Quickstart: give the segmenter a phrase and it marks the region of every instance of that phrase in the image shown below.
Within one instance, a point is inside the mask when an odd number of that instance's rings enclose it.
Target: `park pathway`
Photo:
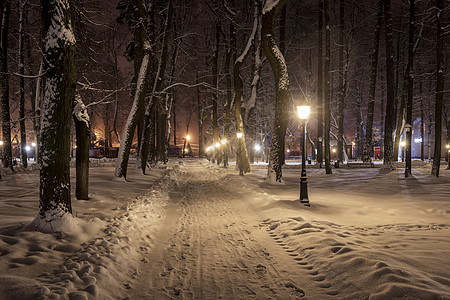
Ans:
[[[166,213],[159,230],[153,237],[153,246],[141,261],[135,281],[130,284],[128,299],[307,299],[308,292],[322,299],[331,298],[337,293],[326,293],[331,289],[330,285],[321,283],[323,277],[305,264],[299,266],[297,254],[272,236],[269,229],[251,208],[246,205],[244,200],[256,192],[246,189],[246,178],[238,177],[233,170],[226,171],[215,166],[190,163],[180,167],[174,181],[170,186],[170,203],[166,208]]]

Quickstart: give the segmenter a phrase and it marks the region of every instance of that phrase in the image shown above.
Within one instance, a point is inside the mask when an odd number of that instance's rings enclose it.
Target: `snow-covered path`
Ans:
[[[170,202],[164,224],[156,235],[158,243],[148,254],[148,263],[142,263],[140,270],[140,276],[130,290],[130,299],[167,299],[178,296],[182,299],[293,299],[303,296],[304,292],[297,286],[280,264],[267,250],[267,244],[275,244],[260,226],[255,226],[256,218],[241,201],[250,195],[241,195],[235,176],[218,176],[214,173],[223,171],[210,166],[196,165],[182,166],[170,195]],[[293,258],[286,254],[286,258]]]
[[[440,218],[428,214],[429,222],[404,223],[402,217],[418,207],[416,202],[409,202],[411,208],[395,209],[403,203],[370,203],[371,198],[347,199],[345,194],[326,199],[326,205],[314,202],[312,211],[307,211],[295,199],[298,192],[295,185],[269,186],[260,188],[262,177],[255,172],[243,178],[236,175],[235,170],[225,170],[209,164],[186,163],[171,177],[173,181],[169,188],[170,203],[160,231],[155,234],[156,245],[150,250],[141,264],[135,281],[130,284],[129,299],[298,299],[362,299],[370,296],[374,299],[392,299],[399,298],[420,299],[441,296],[443,300],[449,298],[449,274],[443,264],[450,252],[449,225],[430,222],[433,218],[438,222]],[[332,201],[351,201],[357,214],[365,215],[367,224],[359,226],[330,222],[325,207]],[[337,210],[330,219],[349,218],[353,211],[344,212]],[[381,218],[383,214],[384,204],[389,215],[384,222]],[[397,213],[398,223],[391,224],[390,220],[395,218]],[[437,206],[431,211],[438,211],[437,215],[443,215]],[[338,189],[340,185],[337,177],[334,188]],[[370,225],[374,220],[379,219],[376,226]],[[367,184],[362,180],[351,184]],[[327,184],[333,185],[333,180]]]

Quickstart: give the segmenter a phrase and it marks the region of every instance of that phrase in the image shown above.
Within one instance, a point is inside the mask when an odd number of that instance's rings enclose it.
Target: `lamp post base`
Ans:
[[[310,206],[309,201],[308,193],[307,188],[307,178],[306,176],[302,176],[300,179],[300,203],[301,203],[306,206]]]
[[[301,202],[304,206],[308,206],[309,208],[310,204],[308,199],[302,199],[304,200],[300,200],[300,204]]]

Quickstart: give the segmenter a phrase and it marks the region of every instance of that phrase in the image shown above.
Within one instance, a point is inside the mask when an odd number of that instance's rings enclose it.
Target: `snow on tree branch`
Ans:
[[[73,45],[75,44],[75,38],[73,32],[72,25],[69,18],[64,14],[69,10],[68,0],[61,0],[56,3],[55,8],[54,18],[52,18],[50,26],[46,33],[45,40],[45,53],[52,49],[62,47]]]
[[[280,0],[266,0],[262,13],[264,14],[268,13],[278,6],[280,2]]]
[[[89,125],[90,120],[86,107],[83,102],[79,93],[77,91],[76,93],[73,106],[73,114],[77,119],[77,120],[81,122],[85,122],[86,125],[89,129],[90,125],[90,123]]]

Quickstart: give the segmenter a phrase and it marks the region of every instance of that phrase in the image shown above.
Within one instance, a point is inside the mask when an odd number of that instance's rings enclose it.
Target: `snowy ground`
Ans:
[[[264,182],[265,166],[254,166],[252,173],[240,178],[233,167],[223,169],[204,161],[188,159],[184,161],[172,161],[166,166],[158,166],[146,177],[131,170],[129,182],[113,181],[113,168],[106,163],[90,170],[90,201],[73,201],[74,215],[78,216],[69,231],[45,234],[23,229],[33,218],[37,210],[38,171],[28,171],[4,176],[0,182],[0,299],[327,299],[450,299],[450,170],[441,169],[441,178],[433,178],[427,165],[413,167],[413,178],[404,179],[402,168],[390,173],[377,168],[349,168],[333,169],[333,175],[325,175],[324,170],[308,168],[308,183],[311,208],[299,204],[299,166],[287,166],[282,173],[286,184],[268,185]]]

